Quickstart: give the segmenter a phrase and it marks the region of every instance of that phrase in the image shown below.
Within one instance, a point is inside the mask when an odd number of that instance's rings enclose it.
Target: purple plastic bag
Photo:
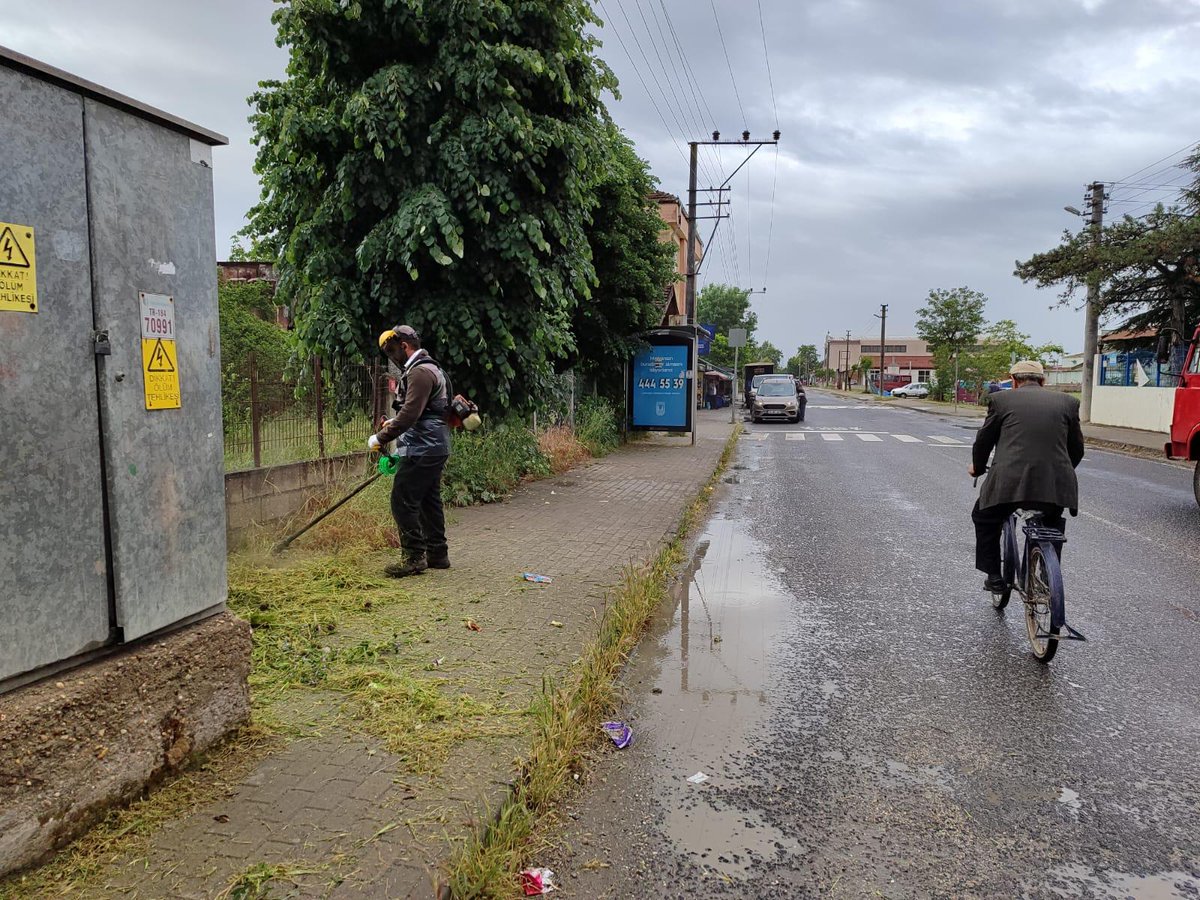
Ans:
[[[626,723],[616,721],[602,723],[601,728],[606,732],[618,749],[624,749],[632,743],[633,737],[633,733],[631,729]]]

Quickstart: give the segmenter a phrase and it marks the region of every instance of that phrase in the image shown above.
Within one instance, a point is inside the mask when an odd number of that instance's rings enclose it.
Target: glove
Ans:
[[[367,445],[370,451],[382,452],[382,445],[377,435],[373,434],[368,438]]]

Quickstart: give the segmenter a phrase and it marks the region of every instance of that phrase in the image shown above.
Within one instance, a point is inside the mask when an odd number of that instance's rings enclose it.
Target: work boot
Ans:
[[[451,565],[447,551],[440,554],[429,554],[427,560],[429,568],[436,569],[449,569]]]
[[[984,589],[992,593],[1002,593],[1007,587],[1007,583],[1002,576],[989,576],[984,583]]]
[[[410,557],[401,562],[388,565],[384,570],[385,575],[395,578],[401,578],[419,574],[428,568],[428,562],[425,554]]]

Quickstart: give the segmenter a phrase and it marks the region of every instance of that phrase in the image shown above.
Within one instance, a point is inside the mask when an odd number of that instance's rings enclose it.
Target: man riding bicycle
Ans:
[[[1079,418],[1079,402],[1066,394],[1044,389],[1045,375],[1041,362],[1023,360],[1012,365],[1013,390],[991,394],[988,414],[975,439],[969,474],[976,477],[989,471],[988,460],[995,449],[995,460],[971,514],[976,529],[976,568],[986,573],[985,589],[995,592],[1006,587],[1001,570],[1000,538],[1006,520],[1017,508],[1042,512],[1045,526],[1065,532],[1064,507],[1077,516],[1078,487],[1075,469],[1084,456],[1084,441]]]

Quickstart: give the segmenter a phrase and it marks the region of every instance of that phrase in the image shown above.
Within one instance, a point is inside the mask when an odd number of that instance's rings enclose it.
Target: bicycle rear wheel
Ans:
[[[993,607],[998,610],[1003,610],[1008,604],[1015,581],[1016,558],[1017,552],[1015,531],[1012,516],[1005,523],[1002,534],[1000,546],[1001,554],[1001,573],[1006,584],[1004,589],[999,592],[992,592]]]
[[[1048,561],[1047,554],[1055,553],[1051,544],[1037,543],[1030,548],[1027,563],[1027,580],[1025,598],[1025,615],[1028,634],[1033,655],[1042,663],[1051,662],[1058,648],[1058,636],[1063,614],[1063,589],[1056,556],[1053,561]]]

